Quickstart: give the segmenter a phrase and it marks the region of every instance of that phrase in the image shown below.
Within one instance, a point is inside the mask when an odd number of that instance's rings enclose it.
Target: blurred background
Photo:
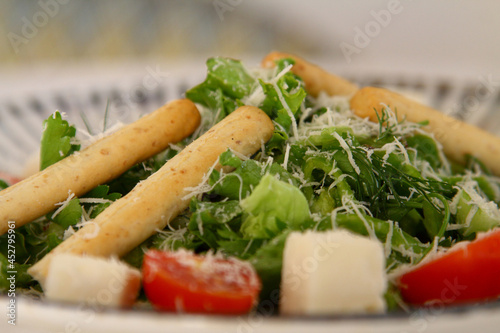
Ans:
[[[165,60],[203,59],[212,55],[224,55],[238,57],[254,55],[259,58],[272,49],[285,50],[307,56],[321,56],[345,66],[368,65],[433,68],[462,69],[465,65],[468,71],[491,70],[500,53],[498,12],[500,8],[498,1],[490,0],[469,1],[465,0],[414,1],[400,0],[329,1],[325,0],[301,1],[277,0],[203,0],[197,1],[161,0],[0,0],[0,60],[2,65],[20,66],[43,62],[78,61],[109,61],[153,57]],[[342,43],[351,53],[351,62],[347,61]]]
[[[409,94],[443,111],[492,131],[499,131],[500,122],[498,115],[500,100],[500,19],[500,2],[493,0],[418,0],[299,1],[295,0],[206,0],[192,1],[170,0],[0,0],[0,142],[10,140],[21,149],[34,149],[39,135],[39,120],[58,109],[71,114],[85,114],[89,122],[98,121],[108,100],[115,116],[130,120],[138,114],[149,112],[170,99],[182,96],[186,88],[204,79],[206,58],[220,55],[243,59],[250,66],[255,66],[269,51],[276,50],[297,54],[361,85],[387,86]],[[11,138],[4,132],[13,126],[30,138]],[[19,119],[31,119],[33,123],[28,130],[17,124]],[[8,151],[0,143],[0,154],[16,154]],[[25,158],[18,154],[13,160]]]

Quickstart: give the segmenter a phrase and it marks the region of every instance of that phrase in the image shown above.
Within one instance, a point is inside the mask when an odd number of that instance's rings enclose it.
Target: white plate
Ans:
[[[0,332],[142,332],[191,332],[195,331],[212,332],[309,332],[396,332],[400,333],[425,332],[497,332],[500,325],[500,302],[484,306],[424,310],[380,316],[351,316],[312,318],[288,318],[259,315],[236,317],[179,315],[160,314],[152,311],[99,311],[20,298],[16,299],[16,326],[8,325],[8,307],[10,299],[5,296],[0,296],[0,309],[7,315],[0,315]],[[26,91],[21,94],[0,95],[0,170],[20,175],[29,156],[36,153],[41,133],[41,121],[57,109],[66,112],[68,119],[81,129],[85,129],[84,117],[96,133],[103,129],[102,118],[108,99],[110,103],[110,125],[115,121],[130,122],[146,112],[150,112],[167,101],[181,96],[185,88],[200,82],[204,76],[203,72],[193,73],[191,68],[188,75],[170,75],[151,90],[144,86],[144,77],[126,82],[91,82],[74,89],[64,86],[41,90]],[[382,77],[374,71],[361,73],[338,73],[360,83],[395,87],[451,114],[482,126],[493,133],[500,128],[498,118],[492,118],[490,114],[499,109],[499,98],[495,95],[474,95],[482,83],[466,78],[435,77],[422,75],[414,76],[404,73],[385,73]],[[466,101],[477,102],[468,107]]]
[[[475,331],[483,333],[497,332],[500,325],[500,303],[479,307],[468,307],[449,309],[424,309],[407,313],[400,313],[381,316],[344,316],[313,318],[303,318],[268,316],[261,314],[234,317],[220,316],[186,315],[166,314],[149,311],[118,310],[98,311],[88,308],[61,305],[23,299],[17,299],[16,320],[15,326],[9,324],[5,316],[0,321],[0,332],[32,333],[75,332],[110,333],[163,332],[182,332],[189,333],[197,331],[219,333],[223,332],[242,333],[264,332],[269,333],[311,333],[328,331],[341,333],[346,332],[415,333],[419,332],[432,333],[452,332],[457,333],[469,333]],[[6,309],[10,300],[4,297],[0,301],[0,309]]]

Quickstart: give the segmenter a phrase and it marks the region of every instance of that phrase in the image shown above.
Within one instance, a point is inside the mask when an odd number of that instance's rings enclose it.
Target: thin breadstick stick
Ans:
[[[398,119],[405,118],[412,122],[419,122],[428,121],[428,125],[423,128],[434,134],[437,141],[441,143],[445,154],[452,159],[460,163],[464,163],[466,154],[472,155],[478,158],[496,175],[500,175],[500,138],[479,128],[449,116],[441,112],[414,101],[394,92],[382,88],[366,87],[359,90],[352,98],[350,102],[350,106],[354,113],[363,118],[367,117],[374,122],[378,122],[376,112],[380,114],[385,105],[391,108],[397,115]]]
[[[262,61],[262,67],[267,68],[275,67],[275,61],[284,58],[291,58],[295,60],[295,64],[292,68],[292,72],[301,77],[305,84],[305,88],[309,94],[315,97],[322,91],[331,96],[351,96],[358,90],[358,86],[342,78],[327,72],[321,68],[297,56],[285,53],[277,52],[270,52]]]
[[[171,102],[152,113],[141,118],[135,122],[124,127],[112,134],[97,141],[85,149],[66,158],[38,173],[0,192],[0,235],[8,231],[8,221],[15,221],[15,226],[19,227],[55,209],[55,204],[63,201],[68,198],[69,192],[79,196],[84,194],[96,186],[107,182],[115,178],[136,164],[166,149],[170,143],[178,142],[190,135],[200,125],[200,115],[195,105],[186,99]]]
[[[144,181],[140,183],[127,195],[113,203],[90,224],[85,226],[54,249],[41,260],[29,269],[29,273],[43,285],[52,256],[62,253],[84,254],[101,257],[123,256],[159,230],[165,228],[167,224],[189,205],[189,189],[198,186],[203,180],[206,173],[214,166],[217,171],[222,167],[217,163],[219,155],[229,148],[242,155],[250,156],[261,148],[261,144],[270,139],[274,130],[272,122],[264,112],[255,107],[243,106],[228,116],[166,163],[161,169]]]

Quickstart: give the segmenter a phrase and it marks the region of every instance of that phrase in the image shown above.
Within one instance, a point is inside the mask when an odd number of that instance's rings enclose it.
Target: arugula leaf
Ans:
[[[266,113],[279,125],[279,131],[289,132],[292,122],[296,122],[300,115],[300,110],[301,106],[304,101],[307,94],[304,89],[302,81],[294,74],[289,70],[275,82],[266,82],[259,80],[261,86],[263,91],[266,96],[260,107]],[[293,59],[280,59],[276,64],[278,73],[288,66],[294,64]]]
[[[292,120],[288,114],[287,107],[293,115],[296,115],[306,95],[305,90],[298,85],[298,81],[296,80],[287,73],[279,79],[275,86],[270,83],[266,83],[261,80],[259,82],[266,96],[260,108],[273,118],[276,118],[279,110],[283,110],[280,125],[287,125],[282,121],[291,122]],[[275,119],[278,121],[281,119]]]
[[[150,238],[151,242],[150,243],[153,248],[164,250],[170,250],[174,251],[180,248],[183,248],[191,250],[196,250],[204,244],[196,235],[188,230],[188,225],[190,221],[189,213],[178,216],[172,221],[170,223],[168,227]]]
[[[15,257],[18,262],[23,262],[29,259],[30,254],[26,248],[25,240],[24,236],[20,230],[21,229],[15,229],[15,242],[12,244],[15,248]],[[8,257],[8,250],[10,246],[8,246],[9,242],[8,241],[8,234],[4,234],[0,236],[0,253],[7,257]]]
[[[213,110],[221,110],[217,122],[243,104],[239,100],[250,93],[255,87],[257,83],[254,77],[248,73],[240,61],[232,59],[220,57],[215,57],[207,60],[207,76],[204,82],[194,87],[186,92],[186,97],[192,101],[205,106]]]
[[[245,199],[259,183],[264,174],[269,173],[273,175],[277,175],[279,179],[296,184],[296,182],[290,174],[280,165],[273,163],[270,165],[265,165],[253,159],[242,161],[229,150],[220,155],[219,163],[223,166],[229,166],[236,168],[232,173],[221,175],[221,173],[215,170],[211,174],[209,178],[209,185],[215,186],[210,193],[212,195],[226,197],[232,200]]]
[[[220,164],[224,166],[230,166],[236,168],[240,167],[242,162],[241,159],[236,156],[231,150],[226,151],[220,155],[219,160]]]
[[[247,160],[242,162],[232,173],[226,174],[221,180],[221,175],[219,171],[214,170],[209,177],[209,185],[215,185],[211,193],[229,198],[231,200],[237,200],[241,198],[245,198],[250,193],[252,188],[258,184],[262,176],[262,167],[254,160]],[[221,164],[224,165],[225,160],[221,160]]]
[[[82,217],[84,208],[88,211],[90,211],[89,218],[94,219],[113,202],[121,197],[120,193],[109,193],[109,186],[105,185],[100,185],[87,193],[81,198],[90,199],[95,199],[95,202],[81,203],[80,199],[76,198],[71,199],[64,209],[63,209],[52,219],[53,212],[48,214],[48,218],[53,220],[53,221],[65,229],[78,223],[82,220]],[[103,199],[110,202],[99,202],[99,199]]]
[[[96,218],[99,214],[107,208],[113,202],[120,198],[121,198],[122,194],[117,192],[109,193],[111,188],[107,185],[100,185],[88,192],[83,198],[89,198],[109,200],[110,202],[99,203],[95,204],[84,204],[84,208],[90,208],[91,205],[93,205],[92,210],[89,217],[92,219]]]
[[[272,136],[271,138],[266,145],[266,152],[269,154],[276,155],[283,154],[284,150],[285,143],[286,143],[289,137],[286,130],[284,128],[283,130],[276,126]]]
[[[212,202],[200,201],[195,198],[190,202],[190,207],[192,214],[187,227],[189,232],[199,239],[211,249],[218,249],[219,245],[218,242],[222,239],[234,239],[240,224],[239,217],[242,211],[240,206],[238,200],[232,200],[220,202]],[[236,238],[240,238],[238,235]]]
[[[80,150],[80,145],[76,145],[72,143],[76,133],[76,129],[74,126],[70,126],[68,122],[64,120],[59,112],[54,112],[48,119],[44,121],[43,126],[44,129],[42,135],[40,153],[40,171],[72,154],[74,152]]]
[[[69,201],[66,207],[59,212],[53,219],[53,221],[61,226],[66,229],[70,226],[76,225],[77,223],[81,221],[82,214],[83,210],[80,204],[80,200],[78,198],[74,198]]]
[[[212,224],[224,224],[228,223],[236,217],[240,215],[242,211],[238,200],[230,200],[222,202],[209,202],[201,201],[194,199],[190,202],[190,207],[192,212],[190,225],[197,225],[192,229],[198,229],[197,226],[200,220],[204,222],[204,226]]]

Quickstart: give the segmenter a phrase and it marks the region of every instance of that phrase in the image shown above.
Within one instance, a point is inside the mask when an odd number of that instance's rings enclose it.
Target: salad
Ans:
[[[183,187],[179,198],[187,207],[164,219],[166,226],[155,227],[131,248],[116,250],[122,261],[117,263],[142,274],[142,288],[134,274],[134,290],[128,292],[127,305],[144,306],[151,303],[157,310],[217,313],[244,313],[270,302],[278,307],[283,306],[280,294],[287,262],[295,260],[285,257],[292,238],[310,233],[324,235],[330,232],[347,231],[350,238],[370,240],[371,252],[380,252],[380,264],[374,276],[364,276],[360,284],[382,278],[379,311],[394,311],[411,306],[489,301],[500,297],[497,280],[500,273],[500,181],[491,171],[492,167],[472,154],[450,158],[449,148],[437,140],[428,121],[411,122],[405,112],[387,101],[376,101],[371,116],[357,114],[351,102],[358,95],[357,86],[341,81],[345,88],[322,90],[310,82],[319,76],[300,76],[305,61],[295,56],[282,56],[262,68],[249,69],[237,60],[219,57],[207,59],[207,79],[186,92],[186,99],[195,104],[201,116],[198,122],[191,122],[192,129],[152,156],[133,165],[106,182],[85,190],[81,195],[66,191],[66,199],[33,220],[14,227],[14,221],[1,221],[6,227],[0,238],[0,292],[8,293],[10,271],[16,271],[16,289],[40,296],[48,286],[47,269],[34,272],[50,253],[63,249],[71,252],[71,246],[63,247],[105,214],[108,220],[115,204],[135,193],[172,161],[178,161],[197,147],[196,154],[201,155],[221,149],[211,167],[197,171],[204,176],[193,185]],[[85,153],[85,143],[77,139],[75,129],[57,111],[45,121],[40,160],[42,170]],[[208,137],[242,115],[246,117],[266,117],[250,133],[256,137],[241,137],[256,147],[243,152],[213,143],[219,136]],[[165,178],[156,178],[154,196],[161,200],[163,192],[175,191],[161,185]],[[355,246],[343,258],[370,261],[371,254],[357,256]],[[22,185],[23,181],[6,179],[0,182],[0,190]],[[355,289],[360,286],[330,286],[326,275],[326,288]],[[150,209],[137,207],[137,216],[148,216]],[[77,261],[67,257],[59,272]],[[94,235],[87,233],[85,240],[102,236],[96,226]],[[245,122],[236,124],[235,134],[244,131]],[[334,268],[327,267],[323,274],[338,274]],[[129,233],[142,234],[134,228],[120,237],[127,238]],[[335,236],[334,242],[344,242],[345,237]],[[64,278],[78,280],[74,274]]]

